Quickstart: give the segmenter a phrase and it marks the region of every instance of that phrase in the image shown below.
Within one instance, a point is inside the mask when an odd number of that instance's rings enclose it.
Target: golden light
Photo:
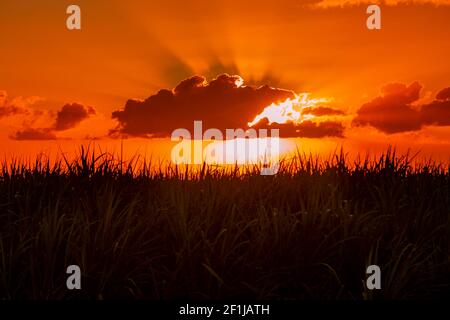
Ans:
[[[268,120],[269,124],[276,123],[282,124],[292,122],[297,124],[315,117],[314,115],[304,112],[306,108],[313,108],[320,104],[329,102],[329,99],[325,98],[308,99],[309,93],[303,93],[299,94],[296,94],[294,98],[289,98],[280,103],[273,103],[265,108],[262,112],[255,117],[253,121],[248,123],[249,128],[253,126],[266,117]]]
[[[241,87],[244,83],[244,81],[242,77],[238,76],[235,81],[235,84],[237,88]]]

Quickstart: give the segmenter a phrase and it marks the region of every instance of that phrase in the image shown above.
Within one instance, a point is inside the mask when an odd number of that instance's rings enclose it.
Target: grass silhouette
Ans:
[[[409,156],[397,156],[391,148],[376,159],[365,158],[350,163],[342,151],[325,160],[298,153],[294,158],[282,161],[277,176],[260,176],[258,165],[219,167],[205,164],[197,168],[146,163],[139,165],[136,159],[125,165],[117,157],[82,148],[78,157],[72,161],[64,158],[53,163],[41,158],[27,164],[13,159],[1,165],[0,184],[0,299],[100,299],[123,298],[168,299],[224,299],[231,298],[264,299],[426,299],[442,297],[450,293],[449,271],[450,168],[432,162],[412,165]],[[80,265],[82,273],[82,290],[66,290],[66,267],[72,264]],[[382,290],[365,289],[366,266],[378,264],[382,272]]]

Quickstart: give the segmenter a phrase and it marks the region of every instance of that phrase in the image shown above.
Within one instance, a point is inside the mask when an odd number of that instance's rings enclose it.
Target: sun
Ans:
[[[318,106],[320,104],[329,102],[329,98],[321,98],[309,99],[309,93],[302,93],[300,94],[296,94],[294,98],[289,98],[282,102],[278,103],[274,103],[264,108],[264,110],[254,118],[254,120],[248,123],[249,128],[253,126],[263,119],[267,118],[269,125],[273,123],[283,124],[291,122],[295,124],[299,124],[306,120],[310,120],[316,117],[306,111]]]

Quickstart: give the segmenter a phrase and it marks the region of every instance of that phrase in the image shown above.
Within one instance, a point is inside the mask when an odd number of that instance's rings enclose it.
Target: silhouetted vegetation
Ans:
[[[133,161],[125,166],[113,156],[82,150],[75,162],[65,159],[51,163],[42,158],[28,165],[14,160],[3,163],[0,176],[0,299],[57,299],[86,298],[93,299],[126,298],[172,299],[177,298],[202,299],[248,298],[253,299],[359,299],[439,298],[449,295],[449,247],[450,183],[449,168],[433,163],[411,165],[407,156],[399,157],[391,150],[374,160],[364,159],[350,163],[342,152],[326,160],[299,154],[293,159],[283,161],[277,176],[260,176],[258,165],[243,168],[205,165],[197,168],[158,165]],[[382,290],[365,290],[366,266],[378,264],[382,271]],[[82,290],[66,290],[66,267],[72,264],[80,265],[82,272]]]

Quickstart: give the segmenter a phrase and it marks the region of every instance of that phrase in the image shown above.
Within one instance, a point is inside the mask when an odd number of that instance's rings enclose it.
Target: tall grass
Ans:
[[[189,299],[215,299],[238,298],[263,299],[379,299],[438,298],[450,294],[449,270],[450,168],[431,162],[413,165],[409,156],[398,156],[390,149],[378,158],[362,158],[350,163],[342,151],[325,160],[299,153],[293,159],[283,160],[276,176],[259,176],[259,166],[236,167],[220,167],[205,165],[198,167],[163,165],[135,159],[125,165],[116,157],[83,149],[75,160],[62,159],[54,163],[39,157],[33,164],[12,159],[3,163],[0,176],[0,298],[5,299],[106,299],[110,298]],[[378,264],[382,271],[382,289],[373,291],[365,289],[366,267],[371,264]],[[66,267],[72,264],[80,265],[82,273],[82,290],[66,290]]]

